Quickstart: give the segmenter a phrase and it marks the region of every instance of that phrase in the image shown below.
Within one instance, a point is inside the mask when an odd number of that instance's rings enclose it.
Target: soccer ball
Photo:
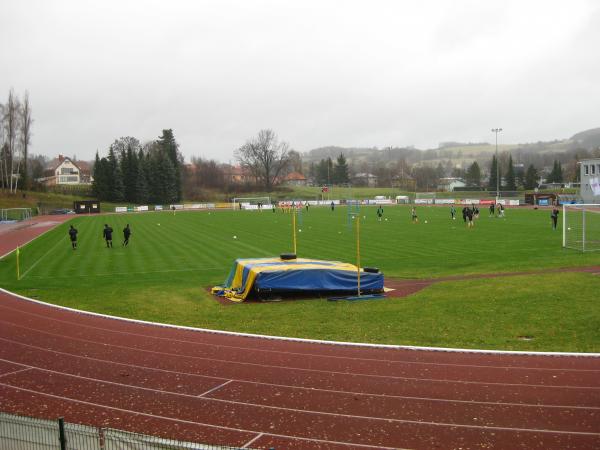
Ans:
[[[160,223],[159,223],[156,225],[160,226]]]
[[[386,219],[385,217],[385,221],[388,221],[387,217]]]
[[[428,223],[426,219],[424,222],[426,225]]]
[[[569,232],[571,229],[569,226],[568,228]]]
[[[456,220],[456,217],[453,217],[453,220]]]
[[[235,235],[234,234],[233,239],[237,239],[237,236]]]
[[[300,230],[299,228],[298,232],[302,232],[301,228]]]

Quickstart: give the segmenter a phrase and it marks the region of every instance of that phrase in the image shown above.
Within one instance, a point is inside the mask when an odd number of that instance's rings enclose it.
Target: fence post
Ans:
[[[60,417],[58,420],[59,428],[59,436],[60,446],[61,450],[65,450],[67,449],[65,432],[64,425],[64,418]]]

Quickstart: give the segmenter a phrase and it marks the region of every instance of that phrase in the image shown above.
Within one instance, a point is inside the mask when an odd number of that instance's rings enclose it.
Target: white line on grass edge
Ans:
[[[600,353],[553,352],[515,351],[500,350],[468,349],[436,347],[409,346],[401,345],[347,342],[276,336],[218,330],[160,323],[120,317],[80,310],[68,307],[56,305],[37,300],[14,293],[3,288],[0,288],[0,292],[13,296],[26,301],[58,309],[91,316],[139,324],[191,331],[233,336],[295,342],[343,346],[404,350],[448,352],[511,355],[536,356],[556,356],[591,357],[600,358]]]

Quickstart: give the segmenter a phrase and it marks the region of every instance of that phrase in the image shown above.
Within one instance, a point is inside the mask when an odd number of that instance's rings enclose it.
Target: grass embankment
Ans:
[[[579,273],[536,275],[439,283],[407,298],[335,304],[322,299],[222,306],[207,293],[205,288],[222,282],[235,258],[270,256],[291,250],[291,215],[278,212],[221,211],[207,212],[153,213],[104,217],[77,217],[72,220],[80,232],[79,250],[71,250],[64,224],[25,247],[21,254],[23,279],[16,282],[14,253],[0,262],[0,285],[13,291],[62,305],[125,317],[210,328],[311,338],[401,344],[503,349],[569,351],[600,351],[600,310],[596,303],[600,277]],[[461,219],[450,221],[447,208],[418,207],[420,223],[411,224],[407,207],[386,207],[384,222],[375,221],[375,208],[362,208],[361,254],[363,265],[380,267],[387,277],[425,278],[459,274],[525,271],[572,266],[600,264],[598,254],[583,254],[561,248],[561,232],[551,231],[548,211],[508,209],[506,220],[488,217],[485,211],[473,230],[465,229]],[[300,256],[353,262],[355,253],[354,231],[347,226],[346,208],[312,209],[299,220],[298,251]],[[103,222],[108,221],[116,231],[115,248],[106,250],[101,235]],[[129,248],[120,247],[120,230],[129,222],[134,232]]]

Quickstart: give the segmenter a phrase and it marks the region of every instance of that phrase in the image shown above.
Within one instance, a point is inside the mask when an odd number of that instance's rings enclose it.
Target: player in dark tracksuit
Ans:
[[[72,248],[74,251],[77,247],[77,236],[78,230],[73,227],[75,226],[71,225],[69,231],[68,231],[70,238],[72,246]]]
[[[124,237],[123,246],[128,246],[129,240],[131,234],[131,230],[129,224],[127,224],[127,226],[123,229],[123,233]]]
[[[557,224],[559,212],[558,208],[555,206],[552,211],[551,213],[552,225],[552,229],[555,230],[557,229]]]
[[[106,244],[107,248],[112,248],[112,237],[113,229],[107,224],[105,224],[105,226],[103,230],[103,236],[106,241]]]

